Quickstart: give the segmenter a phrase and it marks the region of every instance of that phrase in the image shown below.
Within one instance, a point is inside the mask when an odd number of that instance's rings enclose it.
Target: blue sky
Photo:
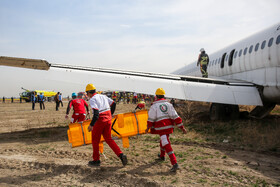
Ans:
[[[237,0],[233,1],[215,0],[101,0],[50,0],[46,1],[30,0],[0,0],[0,56],[6,56],[45,59],[51,63],[71,64],[98,67],[105,67],[121,69],[168,73],[196,60],[200,48],[204,47],[209,54],[267,27],[279,22],[279,15],[280,0]],[[0,91],[0,95],[12,94],[16,91]],[[0,71],[14,71],[1,66]],[[21,76],[22,70],[16,69],[17,73]],[[6,86],[5,82],[1,81],[0,86]],[[3,81],[4,75],[0,76]]]

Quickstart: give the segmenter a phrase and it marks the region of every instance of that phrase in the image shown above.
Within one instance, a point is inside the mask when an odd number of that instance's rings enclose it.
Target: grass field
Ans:
[[[280,186],[280,107],[278,106],[263,120],[249,119],[242,119],[234,121],[220,121],[214,122],[210,121],[208,116],[209,104],[205,103],[185,102],[179,105],[176,109],[184,121],[184,125],[189,132],[185,135],[177,128],[171,136],[171,141],[180,169],[175,173],[169,173],[171,166],[168,156],[164,162],[156,162],[155,158],[159,152],[159,136],[147,134],[130,138],[130,148],[121,148],[128,157],[129,164],[123,168],[121,163],[105,142],[104,147],[104,152],[107,158],[101,155],[101,165],[98,169],[87,166],[87,162],[92,159],[92,145],[71,148],[67,138],[68,121],[64,119],[66,107],[66,101],[65,106],[56,112],[54,103],[46,103],[46,110],[40,111],[38,104],[33,112],[30,103],[0,103],[0,186]],[[136,106],[131,104],[118,104],[116,113],[131,112]],[[242,110],[251,110],[252,108],[242,107]],[[116,140],[118,145],[122,146],[121,140]]]

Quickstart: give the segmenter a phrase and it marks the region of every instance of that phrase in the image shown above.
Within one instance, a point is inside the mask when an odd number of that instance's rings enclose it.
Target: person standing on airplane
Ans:
[[[72,93],[72,100],[69,101],[68,106],[66,111],[66,115],[65,118],[67,119],[72,106],[74,111],[71,119],[71,123],[80,122],[84,121],[86,118],[86,114],[85,107],[87,111],[87,114],[89,114],[88,104],[82,99],[78,98],[76,93]]]
[[[151,133],[154,134],[159,134],[160,136],[160,153],[157,160],[162,161],[166,160],[165,159],[165,153],[167,153],[170,159],[172,165],[171,172],[177,172],[175,171],[179,169],[179,167],[177,163],[176,157],[171,146],[171,143],[169,139],[169,135],[173,133],[174,125],[175,124],[182,130],[185,135],[187,132],[183,125],[182,120],[177,113],[173,107],[171,103],[170,103],[164,98],[165,92],[162,88],[158,88],[155,93],[156,95],[156,99],[154,103],[152,105],[148,113],[148,117],[146,133],[151,129]]]
[[[88,127],[88,131],[93,133],[92,134],[93,157],[93,161],[89,161],[88,165],[91,166],[100,166],[100,162],[99,145],[101,136],[102,134],[106,142],[114,152],[120,159],[124,167],[127,163],[127,156],[123,154],[119,147],[112,138],[111,135],[111,125],[112,115],[114,112],[116,107],[116,103],[105,95],[99,94],[96,93],[96,89],[94,85],[89,83],[86,87],[86,91],[88,96],[90,99],[90,105],[93,110],[93,117],[91,122],[89,126]]]
[[[202,75],[202,77],[207,78],[208,78],[207,68],[209,61],[209,57],[206,53],[204,49],[205,48],[201,48],[200,50],[201,54],[200,52],[197,63],[197,67],[200,63],[200,68]]]

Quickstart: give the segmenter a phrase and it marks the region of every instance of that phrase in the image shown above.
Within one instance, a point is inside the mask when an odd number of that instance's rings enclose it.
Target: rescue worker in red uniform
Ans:
[[[173,106],[164,98],[165,92],[162,88],[158,88],[156,91],[156,99],[152,105],[148,113],[148,117],[146,133],[147,132],[151,129],[151,133],[154,134],[159,134],[160,136],[160,153],[158,156],[158,160],[162,161],[165,160],[165,154],[166,152],[169,157],[172,165],[171,172],[176,172],[176,170],[180,168],[179,167],[177,163],[176,157],[171,146],[171,143],[169,139],[169,135],[173,133],[174,124],[175,124],[182,130],[185,135],[186,131],[186,130],[183,125],[182,120],[178,115]]]
[[[138,109],[143,110],[141,109],[145,109],[145,103],[143,99],[139,102],[138,103],[135,109],[135,110]]]
[[[80,122],[84,121],[86,118],[86,114],[85,107],[87,111],[87,114],[89,114],[88,104],[82,99],[78,98],[76,93],[72,93],[72,100],[69,101],[68,106],[66,111],[66,115],[65,118],[67,119],[72,106],[74,111],[71,119],[71,123]]]
[[[127,163],[127,156],[123,154],[119,147],[112,138],[111,135],[111,125],[112,115],[114,112],[116,107],[116,103],[105,95],[98,94],[97,95],[95,86],[92,84],[88,84],[86,87],[86,91],[88,96],[90,99],[90,105],[93,110],[93,117],[91,122],[88,128],[89,132],[92,132],[93,159],[93,161],[89,161],[88,165],[93,166],[100,166],[100,162],[99,145],[101,137],[102,134],[106,142],[114,152],[120,159],[124,167]]]

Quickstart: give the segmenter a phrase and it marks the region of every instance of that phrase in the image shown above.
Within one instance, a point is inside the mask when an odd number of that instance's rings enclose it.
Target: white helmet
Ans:
[[[200,51],[201,52],[205,51],[204,48],[201,48]]]

